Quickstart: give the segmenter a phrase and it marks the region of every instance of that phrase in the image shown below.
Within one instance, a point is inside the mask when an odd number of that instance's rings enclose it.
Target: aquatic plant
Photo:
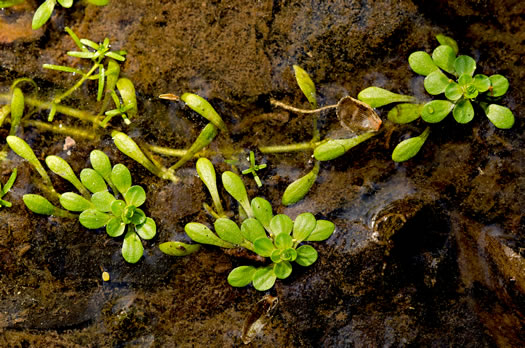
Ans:
[[[16,179],[17,175],[17,170],[15,167],[12,172],[6,183],[5,183],[3,187],[0,181],[0,208],[5,207],[11,207],[12,203],[2,199],[9,191],[13,185]]]
[[[242,171],[242,174],[246,175],[248,174],[252,174],[255,181],[258,187],[262,187],[262,183],[257,173],[257,171],[258,171],[267,167],[267,164],[255,164],[255,156],[253,151],[249,151],[249,158],[250,166],[249,168]]]
[[[477,109],[481,109],[494,126],[501,129],[510,129],[514,123],[514,115],[509,108],[493,103],[499,100],[507,91],[509,87],[509,82],[504,76],[497,74],[490,76],[479,74],[474,75],[476,68],[476,62],[472,57],[465,55],[458,55],[458,44],[451,38],[441,34],[436,36],[440,45],[433,51],[431,55],[423,51],[414,52],[408,57],[409,64],[413,71],[424,76],[424,88],[431,96],[444,95],[446,99],[439,99],[424,103],[417,103],[414,97],[397,94],[378,87],[369,87],[359,92],[358,99],[375,108],[380,107],[393,103],[400,103],[390,110],[387,118],[394,123],[403,124],[415,121],[420,118],[424,121],[431,124],[441,122],[447,115],[452,114],[457,123],[466,124],[473,120]],[[430,130],[428,126],[420,136],[402,142],[393,150],[392,159],[397,162],[405,161],[416,155],[428,136]]]
[[[35,194],[27,194],[23,196],[23,200],[28,209],[39,214],[73,218],[78,218],[80,223],[88,229],[97,229],[105,227],[107,234],[112,237],[120,237],[125,233],[122,248],[122,254],[125,260],[130,263],[136,263],[143,255],[143,247],[141,239],[148,240],[153,238],[156,234],[156,225],[154,220],[148,217],[139,207],[143,205],[146,199],[145,189],[138,185],[132,185],[132,179],[129,170],[123,164],[117,164],[112,167],[108,157],[103,151],[93,150],[90,154],[90,161],[93,168],[84,168],[80,173],[80,180],[76,175],[70,165],[60,157],[51,155],[46,157],[45,161],[49,169],[54,173],[71,183],[80,194],[73,192],[57,194],[46,172],[27,143],[23,140],[15,136],[8,136],[7,141],[12,150],[35,167],[42,177],[47,188],[46,192],[52,192],[51,198],[58,201],[64,209],[58,208],[43,196]]]
[[[57,2],[64,8],[70,8],[73,4],[73,0],[45,0],[37,9],[34,14],[32,22],[32,29],[34,30],[38,29],[44,25],[48,21],[51,16],[53,12]],[[5,8],[19,4],[26,0],[4,0],[0,2],[0,8]],[[88,3],[99,6],[103,6],[108,4],[110,0],[87,0]]]
[[[312,265],[317,259],[318,253],[311,245],[302,243],[309,241],[323,241],[330,237],[335,230],[335,226],[332,222],[325,220],[317,220],[312,213],[300,213],[294,221],[285,214],[273,214],[271,204],[262,197],[257,197],[249,201],[246,190],[241,178],[235,173],[227,171],[222,174],[222,183],[224,188],[239,204],[242,210],[242,215],[247,217],[242,221],[241,226],[223,214],[215,179],[215,171],[211,162],[205,158],[200,158],[197,162],[198,174],[207,187],[213,199],[216,212],[211,213],[216,219],[214,223],[215,233],[203,223],[189,222],[185,227],[185,232],[194,242],[218,246],[225,249],[243,248],[255,253],[264,260],[265,265],[256,267],[251,265],[237,267],[231,271],[228,277],[229,284],[236,287],[243,287],[252,283],[256,290],[265,291],[274,286],[276,279],[284,279],[290,276],[293,262],[305,267]],[[199,249],[193,245],[180,242],[168,242],[160,244],[160,249],[167,254],[177,256],[184,256]],[[212,209],[207,206],[206,210]]]

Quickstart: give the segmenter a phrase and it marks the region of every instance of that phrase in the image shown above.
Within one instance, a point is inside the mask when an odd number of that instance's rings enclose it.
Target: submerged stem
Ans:
[[[259,147],[259,150],[263,153],[272,153],[293,152],[304,151],[309,150],[313,150],[318,144],[319,143],[311,142],[306,142],[304,143],[299,143],[284,145],[262,146]]]
[[[279,101],[272,99],[270,99],[270,103],[275,106],[280,107],[293,112],[305,114],[319,113],[320,112],[337,107],[337,104],[325,106],[320,108],[308,110],[306,109],[299,109]]]

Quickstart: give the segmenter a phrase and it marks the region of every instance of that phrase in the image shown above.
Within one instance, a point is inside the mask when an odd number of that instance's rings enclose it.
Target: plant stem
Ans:
[[[99,66],[99,64],[94,64],[92,68],[85,74],[82,77],[75,85],[59,96],[54,99],[52,103],[59,104],[60,104],[62,100],[70,95],[84,83],[93,73]]]
[[[48,131],[60,134],[69,135],[75,137],[91,140],[97,139],[96,133],[95,135],[91,130],[87,130],[79,128],[60,125],[58,126],[54,125],[44,122],[33,120],[34,121],[29,120],[29,121],[24,122],[24,125],[32,126],[44,131]]]
[[[317,109],[309,109],[311,110],[303,109],[299,109],[279,101],[272,99],[270,99],[270,103],[275,106],[280,107],[293,112],[305,114],[319,113],[320,112],[337,107],[337,104],[325,106]]]
[[[310,142],[307,142],[303,143],[299,143],[284,145],[262,146],[259,147],[259,150],[263,153],[272,153],[293,152],[311,150],[315,148],[318,144],[319,143]]]

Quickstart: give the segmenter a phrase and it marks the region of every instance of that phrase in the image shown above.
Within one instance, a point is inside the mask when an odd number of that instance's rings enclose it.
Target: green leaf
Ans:
[[[10,176],[5,184],[3,188],[0,189],[0,197],[1,197],[8,193],[15,181],[17,176],[17,168],[14,168]],[[1,183],[0,186],[1,188]]]
[[[80,76],[84,75],[84,72],[82,70],[66,66],[57,65],[49,64],[43,64],[42,66],[43,68],[58,71],[72,73],[82,75]]]
[[[111,237],[117,237],[121,236],[124,232],[126,227],[126,224],[119,218],[121,217],[114,217],[109,220],[109,221],[106,226],[106,230],[107,234]]]
[[[275,245],[278,249],[283,250],[290,248],[292,248],[293,244],[293,240],[291,236],[289,234],[281,233],[282,234],[278,234],[275,238]]]
[[[252,243],[259,238],[266,237],[266,233],[262,224],[257,219],[253,218],[249,218],[244,220],[241,226],[241,233],[244,238]]]
[[[80,179],[82,183],[87,189],[93,193],[99,192],[107,190],[107,186],[102,176],[98,172],[93,169],[86,168],[81,171],[80,175]]]
[[[26,0],[0,0],[0,8],[5,8],[13,6],[21,3],[25,1]]]
[[[85,227],[89,229],[97,229],[103,227],[108,223],[111,218],[111,215],[106,214],[96,209],[87,209],[80,214],[79,219],[80,223]]]
[[[182,242],[170,241],[172,242],[167,242],[159,244],[159,249],[164,253],[171,256],[186,256],[191,254],[195,252],[200,249],[200,244],[187,244]]]
[[[102,212],[110,212],[113,203],[116,199],[115,198],[112,194],[107,191],[102,191],[94,193],[91,197],[91,201],[97,210],[101,211]]]
[[[233,248],[234,245],[223,240],[216,236],[209,228],[202,224],[198,223],[191,222],[191,223],[186,224],[185,229],[186,234],[194,241],[203,244],[207,244],[214,245],[225,248]]]
[[[423,104],[402,103],[396,105],[389,111],[387,116],[388,120],[394,123],[399,124],[404,124],[409,123],[419,118],[422,112]]]
[[[101,63],[99,66],[99,75],[98,84],[97,97],[97,101],[99,101],[103,98],[102,97],[104,91],[105,77],[105,70],[103,65]]]
[[[179,160],[176,164],[171,167],[172,170],[175,170],[181,167],[186,162],[194,157],[194,155],[210,144],[217,134],[217,129],[212,123],[208,123],[204,129],[200,133],[197,138],[183,156]]]
[[[203,98],[195,94],[189,93],[184,93],[181,98],[191,109],[198,113],[224,132],[227,132],[227,128],[225,124],[222,119],[212,106]]]
[[[402,162],[407,160],[415,156],[419,151],[427,139],[431,128],[427,127],[424,132],[420,135],[416,137],[410,138],[403,141],[397,145],[392,154],[392,159],[396,162]]]
[[[275,216],[274,216],[270,222],[270,228],[273,234],[276,236],[280,234],[285,234],[289,235],[292,231],[293,227],[293,222],[287,215],[283,214],[279,214]]]
[[[445,97],[450,100],[454,101],[458,100],[462,97],[463,93],[463,89],[455,82],[451,82],[447,87],[445,90]]]
[[[323,241],[327,239],[332,235],[335,230],[335,224],[329,221],[325,220],[317,220],[316,226],[315,228],[309,236],[304,240],[309,241]]]
[[[297,65],[293,65],[294,70],[297,83],[299,87],[310,103],[312,108],[315,109],[317,108],[316,91],[314,82],[311,79],[307,72]]]
[[[126,78],[119,78],[116,85],[121,96],[123,101],[123,105],[131,107],[127,112],[128,116],[135,116],[138,111],[137,107],[136,94],[134,86],[132,81]]]
[[[334,159],[341,156],[352,148],[365,141],[377,134],[378,133],[372,132],[368,132],[359,135],[355,137],[347,139],[331,139],[325,142],[318,146],[314,150],[314,156],[317,160],[321,161],[325,161]]]
[[[33,17],[32,24],[32,29],[34,30],[38,29],[44,25],[47,22],[51,15],[54,9],[56,2],[56,0],[46,0],[45,2],[41,4],[35,12]]]
[[[279,255],[279,261],[293,261],[297,258],[297,254],[296,250],[291,247],[281,251]],[[272,255],[273,257],[273,252]]]
[[[446,75],[441,72],[441,70],[436,70],[427,76],[424,80],[424,85],[425,89],[428,93],[432,95],[436,95],[440,94],[444,92],[451,81]],[[449,46],[444,46],[447,47]]]
[[[442,121],[452,110],[455,104],[452,103],[446,100],[434,100],[424,105],[422,113],[422,119],[429,123],[436,123]]]
[[[456,58],[456,54],[453,48],[447,45],[440,45],[433,51],[432,58],[435,64],[442,69],[448,73],[452,74],[456,71],[454,63]]]
[[[261,256],[265,257],[269,257],[271,256],[273,251],[276,249],[273,243],[269,238],[265,237],[262,237],[257,239],[253,242],[254,248],[255,253],[256,253]]]
[[[242,243],[245,239],[241,233],[241,231],[237,224],[233,221],[227,218],[220,218],[215,221],[214,226],[215,230],[217,234],[221,239],[234,244],[238,245]]]
[[[467,74],[461,74],[463,75],[459,76],[458,81],[459,86],[464,87],[471,84],[473,80],[472,76],[471,76]]]
[[[118,53],[114,52],[108,52],[104,54],[106,55],[105,56],[122,62],[125,61],[125,57],[122,55]]]
[[[57,0],[62,7],[66,8],[70,8],[73,4],[73,0]]]
[[[136,207],[140,207],[145,201],[146,199],[146,195],[145,191],[141,186],[137,185],[133,185],[128,189],[124,195],[125,200],[127,204],[132,205]]]
[[[251,202],[251,207],[255,217],[264,227],[265,229],[269,229],[270,222],[273,217],[272,207],[270,203],[266,199],[259,197],[255,197]]]
[[[115,89],[120,73],[120,66],[116,61],[112,59],[108,59],[108,63],[106,73],[106,89],[107,91],[111,91]]]
[[[253,278],[256,271],[256,268],[252,266],[240,266],[233,269],[228,276],[227,280],[230,285],[236,287],[243,287],[249,285]]]
[[[119,163],[114,166],[111,173],[111,179],[114,184],[122,195],[126,195],[125,194],[131,186],[132,182],[131,175],[127,167]]]
[[[114,142],[118,149],[126,155],[134,160],[139,163],[155,175],[164,179],[163,172],[148,159],[136,143],[127,135],[121,132],[115,131],[111,133],[114,141]]]
[[[75,193],[71,192],[66,192],[60,196],[59,200],[61,205],[66,209],[70,211],[79,212],[89,209],[95,208],[91,202],[85,198]]]
[[[110,178],[111,173],[112,169],[110,161],[107,155],[103,152],[99,150],[93,150],[90,154],[90,159],[91,165],[95,171],[101,175],[104,179]]]
[[[489,119],[497,128],[504,129],[509,129],[513,126],[514,122],[514,116],[512,112],[509,108],[499,105],[495,104],[491,104],[487,106],[489,107],[484,107],[484,111]]]
[[[476,68],[476,63],[474,59],[469,56],[463,55],[457,57],[454,62],[454,67],[458,76],[465,74],[472,76]]]
[[[457,103],[453,110],[453,115],[456,121],[461,124],[465,124],[469,122],[473,119],[474,115],[474,110],[470,100],[466,99],[465,100],[461,100],[458,104]]]
[[[498,74],[494,74],[496,75],[491,75],[489,78],[491,83],[492,89],[490,93],[489,92],[489,96],[494,97],[498,97],[504,95],[507,91],[509,87],[509,83],[507,79],[503,76]]]
[[[111,212],[116,216],[120,217],[123,213],[125,208],[126,208],[126,204],[124,201],[120,200],[115,200],[111,205]]]
[[[22,139],[18,137],[14,136],[7,136],[6,140],[9,146],[15,153],[29,162],[37,171],[43,178],[45,183],[52,187],[51,181],[45,170],[40,162],[37,158],[30,146]]]
[[[302,213],[296,217],[293,227],[293,237],[296,243],[299,243],[307,239],[310,234],[314,231],[317,222],[313,214],[309,213]]]
[[[144,223],[140,224],[135,227],[136,231],[141,238],[147,240],[149,240],[153,238],[156,234],[156,225],[155,221],[151,218],[147,217]]]
[[[264,291],[268,290],[274,286],[276,280],[276,276],[273,270],[273,267],[269,266],[267,267],[261,268],[256,271],[253,276],[253,280],[252,280],[254,288],[259,291]]]
[[[318,161],[312,170],[302,177],[298,179],[293,182],[288,186],[283,194],[282,199],[282,205],[288,206],[294,204],[302,199],[308,192],[315,182],[317,178],[319,170],[319,166]]]
[[[272,262],[277,263],[282,261],[281,258],[281,254],[282,250],[276,249],[274,249],[270,257],[272,261]]]
[[[80,43],[91,48],[95,50],[99,50],[100,45],[91,40],[87,39],[79,39]]]
[[[247,194],[246,189],[242,180],[238,175],[230,171],[227,171],[222,174],[222,182],[224,187],[229,194],[240,203],[243,208],[247,214],[251,217],[253,214]]]
[[[275,263],[273,269],[275,276],[280,279],[284,279],[288,277],[292,272],[292,265],[287,261],[282,261],[284,262]]]
[[[485,75],[481,74],[476,74],[473,80],[473,84],[480,93],[486,92],[490,87],[491,86],[491,82],[489,77]]]
[[[146,222],[147,218],[144,212],[144,211],[139,208],[135,208],[137,209],[134,209],[133,214],[130,219],[132,223],[138,226],[139,225],[141,225]]]
[[[132,229],[128,229],[123,241],[122,250],[122,254],[126,262],[130,263],[134,263],[138,262],[143,255],[143,246],[140,239],[137,235]]]
[[[104,6],[108,4],[109,2],[109,0],[87,0],[88,3],[98,6]]]
[[[297,257],[295,261],[297,263],[302,266],[309,266],[313,264],[317,259],[318,258],[318,254],[317,252],[312,246],[308,245],[303,245],[296,249],[297,253]]]
[[[391,103],[398,102],[414,102],[415,98],[411,96],[402,95],[394,93],[382,88],[376,87],[368,87],[360,92],[358,95],[358,99],[364,102],[374,108],[380,107]]]
[[[50,170],[64,179],[68,181],[85,197],[89,197],[89,194],[87,190],[77,177],[73,171],[70,165],[62,158],[57,156],[52,155],[46,157],[45,161]]]
[[[24,96],[20,88],[14,87],[11,100],[11,125],[9,135],[15,135],[21,121],[23,115],[24,107]]]
[[[198,174],[200,178],[208,189],[212,198],[214,205],[216,210],[219,215],[223,214],[223,208],[220,199],[217,187],[216,178],[216,173],[213,165],[211,161],[206,158],[202,157],[197,160],[196,165],[196,169]]]
[[[38,214],[47,215],[53,215],[55,211],[55,207],[45,198],[39,195],[33,194],[23,194],[23,200],[27,208],[33,212]]]
[[[444,35],[443,34],[439,34],[435,36],[437,40],[441,45],[447,45],[451,47],[453,49],[455,54],[458,54],[459,50],[457,42],[452,38]]]
[[[84,59],[91,59],[95,58],[95,53],[87,51],[81,51],[83,52],[75,51],[68,51],[67,54],[68,55],[72,57],[74,57]]]
[[[423,51],[418,51],[411,53],[408,59],[409,64],[413,71],[421,75],[427,76],[434,71],[438,70],[438,67],[437,67],[429,54]]]

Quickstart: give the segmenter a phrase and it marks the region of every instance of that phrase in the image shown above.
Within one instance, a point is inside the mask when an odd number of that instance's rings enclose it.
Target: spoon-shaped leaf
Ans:
[[[246,286],[251,283],[254,275],[256,271],[256,268],[252,266],[240,266],[233,269],[228,276],[227,280],[230,285],[236,287],[242,287]]]
[[[293,65],[294,70],[297,83],[299,87],[310,103],[312,108],[315,109],[317,108],[316,91],[314,82],[311,79],[307,72],[297,65]]]
[[[295,243],[297,244],[307,239],[312,232],[315,228],[317,222],[313,214],[309,213],[302,213],[296,217],[293,227],[293,238],[295,239]]]
[[[503,76],[498,74],[496,74],[489,77],[491,84],[492,89],[488,96],[497,97],[504,95],[507,91],[509,87],[509,83],[507,79]]]
[[[445,92],[445,97],[450,100],[453,101],[459,100],[463,95],[463,90],[459,84],[455,82],[450,82],[448,86],[446,87]]]
[[[136,115],[138,111],[137,107],[136,94],[134,86],[131,80],[124,78],[119,78],[116,84],[118,90],[122,98],[124,106],[131,107],[127,111],[128,116],[131,117]]]
[[[124,197],[127,203],[136,207],[140,206],[145,202],[146,198],[146,194],[144,190],[141,186],[137,185],[135,185],[130,187],[124,195]]]
[[[41,4],[35,12],[33,17],[32,24],[32,29],[34,30],[38,29],[44,25],[50,17],[54,9],[56,2],[56,0],[46,0],[45,2]]]
[[[66,209],[70,211],[81,212],[85,210],[95,208],[91,202],[85,198],[73,192],[66,192],[60,196],[60,204]]]
[[[28,209],[35,213],[45,215],[54,215],[55,210],[56,208],[45,198],[39,195],[33,194],[25,194],[23,197],[23,201]]]
[[[454,108],[454,104],[446,100],[434,100],[424,105],[421,117],[425,121],[429,123],[436,123],[442,121],[450,112]]]
[[[259,291],[264,291],[268,290],[274,286],[276,280],[276,276],[271,265],[260,269],[259,269],[254,273],[252,282],[255,289]]]
[[[11,125],[9,135],[15,135],[20,123],[21,119],[23,115],[24,107],[24,96],[20,88],[14,87],[11,100]]]
[[[392,159],[396,162],[402,162],[407,160],[415,156],[419,151],[428,137],[431,128],[427,127],[424,132],[420,135],[416,137],[410,138],[403,141],[397,145],[392,154]]]
[[[352,148],[365,141],[377,134],[378,133],[372,132],[367,132],[369,133],[364,133],[352,138],[346,139],[332,139],[325,142],[321,144],[314,149],[314,156],[317,160],[321,161],[325,161],[334,159],[341,156]]]
[[[116,237],[120,236],[124,233],[126,226],[126,224],[119,218],[121,217],[114,217],[109,220],[109,221],[106,226],[106,230],[107,234],[111,237]]]
[[[111,215],[106,214],[96,209],[87,209],[80,214],[79,219],[80,223],[85,227],[89,229],[97,229],[103,227],[108,223],[111,218]]]
[[[402,124],[409,123],[419,118],[421,114],[423,106],[422,104],[403,103],[396,105],[389,111],[387,116],[388,120],[394,123],[398,124]]]
[[[484,106],[484,110],[486,114],[489,119],[497,128],[504,129],[510,129],[513,125],[515,120],[512,112],[509,108],[499,105],[495,104],[491,104],[487,106]]]
[[[200,244],[190,244],[174,241],[167,242],[159,244],[159,249],[164,253],[171,256],[186,256],[191,254],[195,252],[200,249]]]
[[[454,62],[454,67],[458,76],[465,74],[472,76],[476,68],[476,63],[474,59],[469,56],[463,55],[457,57]]]
[[[411,53],[408,59],[409,64],[413,71],[421,75],[427,76],[434,71],[438,70],[438,68],[434,62],[429,54],[423,51],[418,51]]]
[[[272,241],[267,237],[262,237],[257,239],[253,242],[254,248],[254,252],[261,256],[265,257],[269,257],[271,256],[273,251],[276,249]]]
[[[83,184],[90,192],[94,193],[108,190],[107,189],[107,186],[102,176],[98,172],[93,169],[88,168],[84,168],[80,174],[80,179]]]
[[[490,87],[491,85],[491,81],[489,77],[485,75],[481,74],[475,74],[474,78],[472,83],[480,93],[486,92]]]
[[[316,162],[313,169],[305,175],[291,183],[286,189],[284,193],[283,192],[282,203],[283,205],[288,206],[294,204],[299,201],[305,196],[316,181],[319,170],[319,162]]]
[[[57,156],[52,155],[46,157],[45,161],[49,169],[53,172],[71,183],[84,197],[89,198],[90,194],[85,187],[76,176],[71,167],[65,160]]]
[[[287,215],[283,214],[279,214],[275,216],[274,216],[270,222],[270,228],[273,234],[276,236],[283,233],[288,235],[292,232],[293,226],[293,222]]]
[[[111,173],[111,179],[114,184],[120,193],[123,195],[127,192],[130,187],[131,187],[132,181],[131,175],[127,167],[119,163],[114,166]]]
[[[22,139],[18,137],[14,136],[7,136],[6,140],[10,148],[18,155],[26,160],[34,167],[44,180],[47,186],[53,188],[51,181],[47,173],[29,145]]]
[[[185,229],[186,234],[194,241],[203,244],[207,244],[214,245],[225,248],[233,248],[234,245],[221,239],[214,234],[209,228],[202,224],[198,223],[191,222],[191,223],[186,224]]]
[[[133,214],[130,219],[132,223],[138,226],[143,224],[146,222],[147,218],[144,212],[144,211],[139,208],[135,208],[137,209],[134,209]]]
[[[239,202],[242,207],[249,217],[253,217],[253,214],[247,194],[246,189],[242,180],[238,175],[230,171],[227,171],[222,174],[222,181],[223,185],[226,190],[233,198]]]
[[[436,37],[437,41],[442,45],[447,45],[451,47],[454,51],[455,54],[458,54],[459,50],[459,48],[457,42],[452,38],[442,34],[437,34]]]
[[[453,48],[448,45],[440,45],[433,51],[432,58],[435,64],[442,69],[447,72],[451,74],[455,73],[455,67],[454,63],[456,58],[456,54]]]
[[[227,218],[220,218],[215,221],[214,226],[215,230],[217,234],[222,240],[238,245],[242,243],[245,239],[241,233],[241,231],[237,224],[233,221]]]
[[[329,238],[333,233],[335,229],[335,225],[331,222],[326,220],[317,220],[317,222],[315,228],[311,233],[305,240],[308,241],[323,241]]]
[[[101,211],[102,212],[110,212],[113,203],[116,199],[115,198],[112,194],[107,191],[102,191],[94,193],[91,197],[91,201],[97,210]]]
[[[149,240],[153,238],[156,234],[156,225],[155,221],[151,218],[147,217],[144,223],[137,225],[135,229],[138,234],[142,239]]]
[[[124,239],[121,252],[126,262],[130,263],[134,263],[138,262],[143,255],[143,246],[140,239],[136,233],[129,227]]]
[[[72,6],[73,2],[73,0],[57,0],[62,7],[66,8],[70,8]]]
[[[290,248],[292,248],[293,244],[293,238],[288,234],[282,233],[277,235],[275,238],[275,245],[278,249],[283,250]]]
[[[317,252],[312,246],[308,245],[303,245],[296,249],[297,253],[297,257],[295,261],[297,263],[302,266],[309,266],[313,264],[317,259],[318,258],[318,254]]]
[[[252,210],[256,219],[263,225],[265,229],[269,230],[269,224],[273,216],[272,207],[270,203],[265,199],[261,197],[255,197],[251,202]]]
[[[441,70],[436,70],[427,76],[424,80],[424,85],[425,89],[428,93],[432,95],[436,95],[440,94],[444,92],[451,81],[446,75],[441,72]],[[449,46],[444,46],[447,47]]]
[[[224,214],[224,211],[220,199],[217,187],[216,180],[216,173],[214,167],[212,163],[209,159],[202,157],[197,160],[196,167],[197,172],[200,178],[208,189],[212,198],[214,206],[218,215],[220,216]]]
[[[273,269],[275,274],[277,278],[282,279],[289,277],[292,272],[292,265],[287,261],[282,261],[284,262],[275,263]]]
[[[398,102],[414,102],[415,98],[411,96],[403,95],[394,93],[382,88],[376,87],[368,87],[360,92],[358,95],[358,99],[366,103],[374,108],[380,107],[391,103]]]
[[[90,159],[91,165],[96,172],[98,173],[107,181],[110,177],[112,169],[110,161],[107,155],[103,152],[99,150],[93,150],[90,154]]]
[[[253,218],[249,218],[244,220],[241,226],[241,233],[244,238],[252,243],[256,240],[260,238],[266,237],[266,233],[262,224],[257,219]]]
[[[224,132],[227,132],[227,128],[225,124],[222,119],[212,106],[203,98],[195,94],[189,93],[184,93],[181,98],[191,109],[198,113]]]
[[[118,217],[122,216],[126,207],[126,203],[124,201],[120,200],[115,200],[111,205],[111,211],[113,214],[114,215]]]
[[[194,157],[194,155],[210,144],[217,134],[217,128],[210,122],[201,132],[197,138],[184,155],[180,158],[178,162],[173,165],[170,169],[175,170],[181,167],[186,162]]]
[[[461,124],[465,124],[469,122],[473,119],[474,115],[474,110],[470,100],[466,99],[463,99],[465,100],[461,100],[458,104],[457,103],[453,110],[453,115],[456,121]]]

